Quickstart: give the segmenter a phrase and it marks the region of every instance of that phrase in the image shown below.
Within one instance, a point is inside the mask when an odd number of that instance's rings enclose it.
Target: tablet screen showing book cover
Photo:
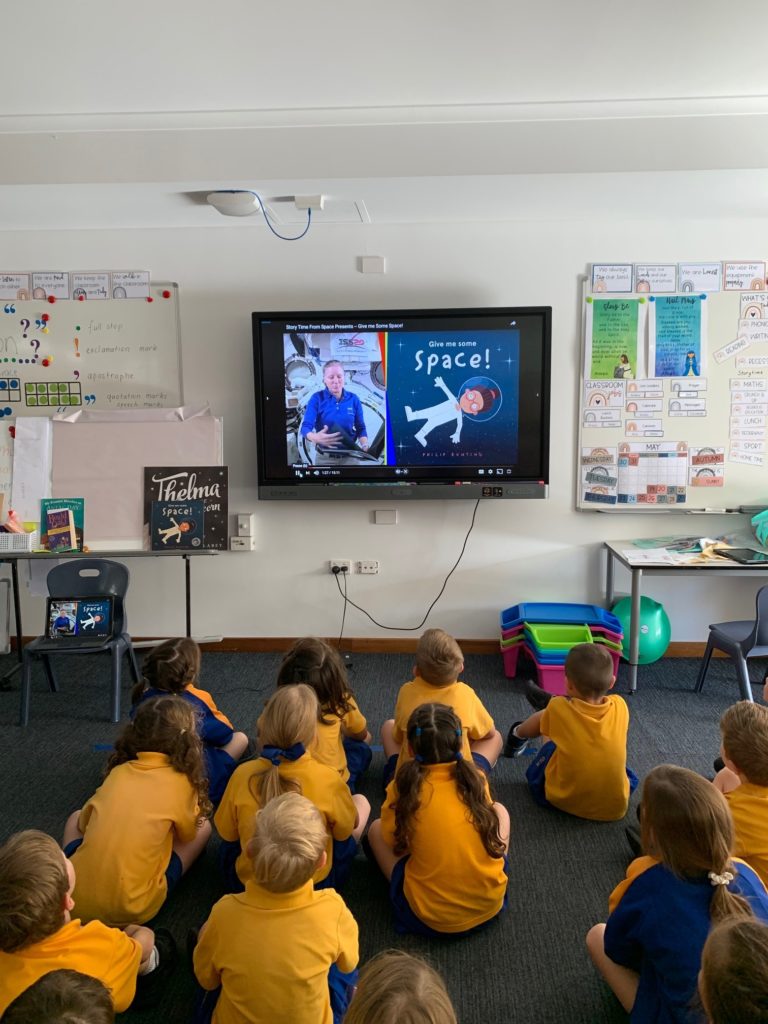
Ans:
[[[110,638],[112,630],[112,601],[107,598],[87,599],[51,599],[49,603],[47,635],[49,639],[65,639],[69,637],[79,637],[97,640]]]
[[[150,550],[205,549],[223,550],[227,548],[228,524],[228,468],[220,466],[186,467],[144,467],[144,513],[145,535]]]

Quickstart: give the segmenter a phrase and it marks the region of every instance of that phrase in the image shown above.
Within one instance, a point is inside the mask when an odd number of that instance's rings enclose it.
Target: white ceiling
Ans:
[[[293,228],[305,219],[277,197],[322,192],[330,198],[315,224],[575,219],[596,217],[764,217],[768,211],[768,77],[755,40],[765,39],[768,20],[765,4],[746,0],[732,10],[710,0],[647,0],[641,5],[542,0],[536,5],[486,0],[472,6],[452,0],[393,0],[385,7],[343,0],[320,6],[301,0],[272,9],[252,2],[136,1],[128,7],[81,0],[66,10],[43,0],[4,3],[4,25],[20,27],[17,35],[6,35],[0,78],[0,230],[213,226],[264,230],[263,218],[223,218],[204,202],[204,192],[218,188],[254,188],[269,202],[279,224]]]

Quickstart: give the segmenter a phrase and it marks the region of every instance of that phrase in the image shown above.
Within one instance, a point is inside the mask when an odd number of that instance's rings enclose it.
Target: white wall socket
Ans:
[[[356,571],[361,574],[378,574],[380,567],[379,560],[367,559],[369,560],[361,560],[356,562]]]
[[[255,551],[255,538],[251,536],[230,536],[230,550],[237,551]]]
[[[328,571],[333,574],[334,567],[338,567],[342,570],[346,570],[347,576],[353,572],[353,562],[349,559],[330,559],[328,562]]]
[[[237,536],[242,537],[249,537],[254,535],[254,517],[253,513],[238,513],[236,516]]]

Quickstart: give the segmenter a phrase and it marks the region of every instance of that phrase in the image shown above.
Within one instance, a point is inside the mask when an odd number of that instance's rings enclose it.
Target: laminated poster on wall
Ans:
[[[698,378],[706,373],[707,343],[707,295],[672,295],[668,296],[651,296],[648,304],[649,364],[652,374],[657,377]]]
[[[182,547],[223,550],[227,547],[228,525],[228,469],[224,466],[168,466],[162,467],[144,467],[144,516],[145,534],[152,550],[165,550]],[[187,526],[175,525],[171,519],[186,518]],[[188,524],[194,520],[194,529]],[[177,528],[179,533],[162,531],[172,531]]]
[[[643,506],[676,505],[685,503],[688,477],[688,444],[682,441],[663,441],[659,442],[624,442],[619,445],[618,468],[618,504]]]
[[[585,303],[585,377],[594,380],[622,380],[626,381],[645,376],[644,342],[647,302],[641,298],[600,298],[588,296]]]

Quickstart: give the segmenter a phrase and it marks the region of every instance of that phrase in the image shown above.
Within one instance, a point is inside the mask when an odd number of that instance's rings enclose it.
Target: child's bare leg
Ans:
[[[229,742],[221,748],[223,750],[232,757],[234,761],[239,761],[247,749],[249,740],[246,734],[241,732],[234,732]]]
[[[394,851],[387,845],[382,836],[381,831],[381,821],[378,819],[371,824],[367,835],[371,850],[382,872],[388,880],[390,879],[395,865],[402,857],[395,855]]]
[[[510,835],[510,816],[508,810],[500,802],[494,802],[492,806],[499,820],[499,830],[500,836],[505,847],[505,851],[508,852]]]
[[[361,794],[353,794],[352,799],[357,810],[357,820],[352,835],[356,842],[359,841],[367,823],[370,815],[371,807],[369,802],[366,797]]]
[[[727,793],[732,791],[741,785],[741,780],[737,774],[728,768],[726,766],[717,773],[713,781],[714,786],[722,793]]]
[[[154,933],[151,929],[144,926],[136,925],[128,925],[123,930],[128,936],[137,940],[141,947],[142,953],[138,972],[140,975],[148,972],[150,959],[155,944]]]
[[[83,838],[83,834],[79,829],[78,824],[81,811],[77,810],[70,815],[66,822],[63,835],[63,848],[67,847],[72,841]]]
[[[639,976],[636,972],[617,964],[606,955],[604,945],[605,923],[593,925],[586,937],[586,944],[591,957],[595,965],[618,999],[627,1013],[630,1013],[635,1002],[639,984]]]
[[[495,766],[504,744],[503,738],[498,730],[495,730],[487,736],[479,740],[470,741],[470,748],[473,753],[477,753],[481,755],[487,760],[491,767]]]
[[[381,739],[385,755],[387,758],[400,753],[401,745],[396,742],[393,735],[394,727],[394,718],[384,722],[381,728]]]
[[[531,739],[541,736],[540,722],[544,711],[537,711],[515,727],[515,734],[518,738]]]
[[[196,836],[190,841],[182,844],[177,838],[173,844],[173,850],[178,856],[182,864],[182,874],[186,873],[190,867],[203,851],[212,833],[212,828],[210,820],[204,819],[198,824]]]

